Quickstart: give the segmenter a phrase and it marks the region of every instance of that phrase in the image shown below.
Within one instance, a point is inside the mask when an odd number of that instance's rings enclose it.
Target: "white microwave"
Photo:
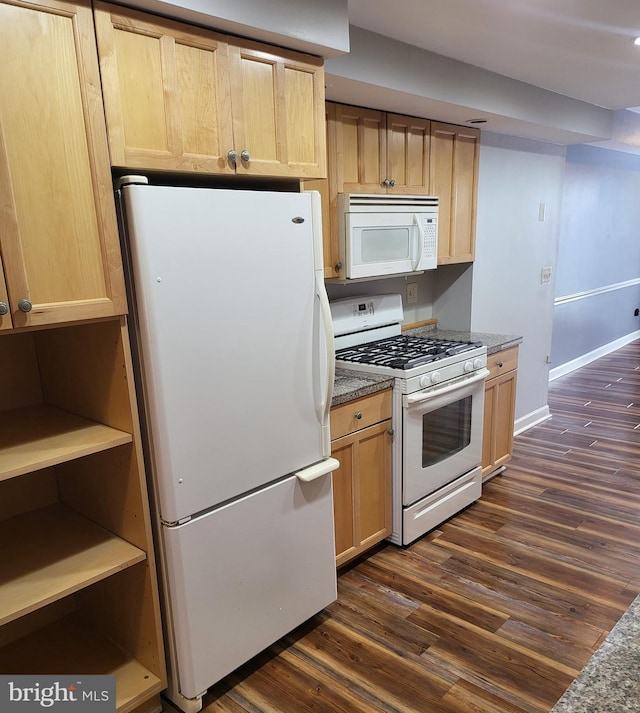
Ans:
[[[340,273],[348,280],[382,277],[415,273],[437,268],[437,256],[438,198],[434,196],[358,194],[340,193],[338,198]]]

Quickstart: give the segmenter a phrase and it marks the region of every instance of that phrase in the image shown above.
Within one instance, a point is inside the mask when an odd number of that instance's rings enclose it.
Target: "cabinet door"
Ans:
[[[313,179],[302,182],[301,190],[307,191],[314,190],[320,192],[322,213],[323,255],[324,278],[332,278],[340,276],[339,251],[337,228],[337,212],[336,199],[330,194],[330,187],[328,179]]]
[[[495,466],[499,467],[511,459],[513,446],[515,411],[516,383],[517,372],[513,371],[496,379],[496,405],[494,417],[495,433]]]
[[[354,503],[354,459],[356,439],[347,437],[340,440],[340,444],[336,443],[332,444],[332,457],[339,461],[340,467],[333,472],[333,494],[336,565],[339,566],[355,555],[358,544],[356,537]]]
[[[221,37],[212,32],[116,6],[95,2],[96,29],[112,163],[116,166],[234,174],[234,165],[227,160],[227,153],[233,146],[231,111],[228,76],[228,47]]]
[[[41,325],[125,313],[126,303],[107,147],[92,18],[89,0],[74,4],[52,0],[25,3],[0,4],[0,188],[4,204],[0,216],[0,242],[14,327]]]
[[[495,470],[495,447],[494,442],[495,420],[496,396],[496,383],[497,379],[486,380],[485,389],[483,427],[482,458],[481,464],[483,477],[489,474]]]
[[[392,421],[388,420],[368,429],[361,435],[358,446],[358,473],[356,497],[360,545],[363,550],[379,542],[391,533],[391,441],[389,433]]]
[[[431,128],[430,192],[440,198],[438,234],[438,264],[444,264],[474,261],[478,157],[480,130],[433,122]]]
[[[487,475],[506,463],[511,459],[513,446],[517,371],[513,370],[492,379],[486,381],[485,394],[483,444],[482,466],[483,476]]]
[[[377,424],[332,441],[332,456],[340,462],[340,466],[334,473],[333,477],[336,565],[340,566],[391,534],[391,448],[389,432],[392,420],[388,419]]]
[[[4,271],[1,256],[0,259],[0,311],[5,314],[0,314],[0,331],[11,329],[12,327],[11,315],[9,305],[9,300],[4,277]]]
[[[243,41],[229,46],[234,145],[237,155],[237,172],[267,176],[326,177],[326,152],[324,106],[324,76],[322,62],[309,57],[307,62],[292,53],[275,54],[264,46]]]
[[[424,119],[388,114],[386,118],[387,158],[387,171],[388,177],[392,184],[388,189],[389,193],[400,194],[429,195],[430,145],[430,121]]]
[[[370,193],[386,193],[385,181],[386,175],[387,158],[385,113],[379,111],[337,104],[335,110],[336,115],[334,126],[335,132],[337,192]]]

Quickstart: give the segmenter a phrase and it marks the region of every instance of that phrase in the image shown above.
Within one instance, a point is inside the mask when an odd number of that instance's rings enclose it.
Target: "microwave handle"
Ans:
[[[413,224],[414,228],[413,234],[417,236],[418,245],[416,250],[417,254],[415,261],[412,262],[412,270],[414,271],[418,270],[423,258],[424,234],[424,227],[419,219],[418,215],[414,213],[413,218]]]

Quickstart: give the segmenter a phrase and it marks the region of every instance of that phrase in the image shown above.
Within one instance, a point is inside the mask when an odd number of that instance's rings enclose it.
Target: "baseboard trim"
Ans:
[[[531,412],[520,418],[516,419],[514,426],[514,435],[516,436],[533,427],[547,420],[552,417],[548,405]]]
[[[550,370],[549,377],[550,382],[598,359],[640,338],[640,329],[583,355],[577,358]]]

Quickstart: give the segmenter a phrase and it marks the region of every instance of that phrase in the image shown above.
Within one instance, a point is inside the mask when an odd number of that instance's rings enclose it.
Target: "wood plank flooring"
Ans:
[[[550,384],[549,402],[553,418],[517,437],[512,460],[506,471],[486,484],[480,501],[406,549],[386,545],[340,574],[338,601],[209,691],[204,700],[205,712],[258,713],[346,712],[493,713],[548,713],[640,591],[640,340]]]

